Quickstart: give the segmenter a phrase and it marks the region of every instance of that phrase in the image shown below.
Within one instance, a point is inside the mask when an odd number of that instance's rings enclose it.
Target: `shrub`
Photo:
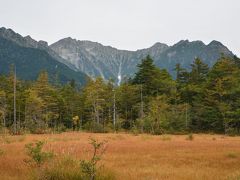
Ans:
[[[45,152],[42,150],[44,143],[43,141],[39,141],[34,144],[32,143],[25,145],[26,150],[27,148],[27,152],[28,156],[30,156],[34,163],[38,166],[39,166],[47,160],[53,157],[53,153],[51,152]]]
[[[52,129],[53,133],[60,133],[68,131],[67,130],[66,126],[63,125],[65,124],[61,124],[59,125],[55,128]]]
[[[0,155],[1,157],[4,153],[4,152],[1,148],[0,150]]]
[[[164,132],[161,128],[157,127],[157,129],[156,127],[152,133],[152,135],[162,135]]]
[[[193,134],[190,133],[190,135],[189,133],[186,139],[187,140],[192,141],[194,138]]]
[[[64,179],[71,180],[78,180],[83,179],[84,176],[81,170],[79,170],[79,164],[77,160],[74,160],[68,157],[64,157],[64,158],[55,160],[50,162],[47,166],[40,169],[39,173],[35,175],[37,177],[33,177],[33,179],[46,180],[66,180]]]
[[[226,129],[226,134],[229,136],[233,136],[231,137],[235,136],[238,136],[239,135],[239,131],[237,129],[233,128],[230,128],[230,127]]]
[[[106,149],[106,145],[105,147],[106,141],[99,142],[96,140],[92,138],[90,138],[90,144],[92,145],[93,149],[93,154],[91,159],[87,161],[88,160],[81,160],[81,165],[82,171],[88,178],[89,179],[94,180],[96,176],[97,170],[97,165],[100,160]]]
[[[135,124],[136,128],[140,131],[138,132],[145,133],[151,133],[153,135],[160,135],[164,133],[165,131],[161,123],[157,121],[153,118],[149,116],[146,116],[146,117],[138,119],[137,119]]]
[[[25,128],[32,134],[46,134],[44,133],[48,132],[48,128],[47,124],[43,121],[42,120],[36,121],[30,120],[26,120],[24,123]]]
[[[94,122],[88,122],[84,124],[84,129],[85,129],[94,133],[105,133],[105,131],[106,133],[105,128],[102,124]]]
[[[115,128],[114,126],[112,122],[111,122],[107,124],[107,129],[105,126],[104,131],[107,132],[117,132],[122,131],[124,126],[125,120],[121,118],[118,118],[116,121]]]
[[[60,158],[50,162],[46,167],[42,166],[42,167],[37,175],[38,176],[33,177],[33,179],[47,180],[111,180],[115,179],[115,175],[101,166],[97,166],[102,157],[106,149],[106,141],[99,142],[94,139],[90,139],[90,144],[92,145],[93,149],[93,154],[90,160],[81,160],[80,162],[77,160],[72,159],[68,157]]]
[[[133,127],[134,128],[139,131],[137,132],[139,133],[145,133],[143,132],[150,133],[151,131],[151,124],[149,120],[149,118],[145,117],[146,118],[141,118],[137,119]]]
[[[69,157],[65,157],[60,159],[54,159],[56,160],[50,162],[47,167],[42,167],[38,174],[35,174],[32,179],[45,180],[86,180],[91,179],[85,175],[82,170],[78,160],[73,159]],[[106,169],[104,168],[99,168],[96,173],[95,180],[114,180],[115,178],[114,174]]]
[[[227,156],[229,158],[237,158],[238,157],[236,153],[228,153]]]
[[[134,125],[131,130],[132,134],[136,136],[140,135],[139,134],[139,131],[136,125]]]

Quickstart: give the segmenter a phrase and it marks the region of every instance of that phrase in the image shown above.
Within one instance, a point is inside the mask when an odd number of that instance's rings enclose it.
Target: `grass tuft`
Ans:
[[[1,148],[0,150],[0,155],[1,157],[4,153],[4,152]]]
[[[228,153],[227,156],[229,158],[233,158],[234,159],[238,157],[236,153]]]
[[[162,135],[161,138],[162,141],[170,141],[171,139],[172,138],[168,135]]]

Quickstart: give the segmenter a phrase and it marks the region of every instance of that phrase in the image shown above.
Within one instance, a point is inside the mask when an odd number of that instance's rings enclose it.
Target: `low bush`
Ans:
[[[86,129],[88,131],[95,133],[105,133],[106,131],[104,130],[106,130],[104,126],[101,124],[99,124],[95,122],[86,122],[88,123],[84,124],[84,129]]]
[[[134,136],[138,136],[140,132],[139,131],[139,130],[135,124],[131,129],[131,132]]]
[[[90,143],[93,149],[93,153],[91,158],[88,160],[76,160],[69,157],[67,157],[56,159],[52,161],[45,166],[40,167],[39,171],[38,172],[34,174],[33,179],[46,180],[111,180],[115,179],[115,178],[114,174],[102,166],[99,166],[98,164],[102,157],[106,149],[106,141],[99,142],[94,139],[90,139]]]
[[[106,141],[99,142],[96,140],[92,138],[90,138],[90,143],[93,148],[93,154],[90,160],[81,160],[80,164],[81,166],[82,171],[88,179],[94,180],[97,174],[96,175],[98,167],[98,165],[97,167],[99,161],[101,160],[102,156],[104,153],[106,149],[106,145],[105,147]]]
[[[1,157],[4,153],[4,152],[1,148],[0,150],[0,155]]]
[[[84,173],[78,160],[73,159],[69,157],[64,157],[60,159],[56,159],[52,161],[46,166],[41,168],[38,172],[33,175],[32,179],[36,180],[88,180],[90,179],[88,175]],[[112,180],[116,179],[113,173],[107,169],[103,167],[100,167],[102,168],[97,169],[96,173],[95,180]]]
[[[193,134],[190,133],[190,135],[189,133],[186,139],[187,140],[192,141],[194,138]]]
[[[42,150],[44,143],[43,141],[39,141],[34,144],[32,143],[25,145],[26,150],[27,148],[27,153],[28,155],[34,163],[38,166],[42,165],[44,162],[53,157],[53,153],[51,152],[45,152]],[[29,162],[31,162],[30,160]]]
[[[79,166],[78,161],[66,157],[61,159],[56,159],[52,161],[46,166],[42,167],[33,177],[33,179],[46,180],[74,180],[83,179],[83,173],[79,170]]]
[[[240,132],[235,128],[227,128],[225,133],[229,136],[233,136],[231,137],[235,136],[239,136],[240,134]]]
[[[236,153],[228,153],[227,156],[229,158],[237,158],[238,157]]]

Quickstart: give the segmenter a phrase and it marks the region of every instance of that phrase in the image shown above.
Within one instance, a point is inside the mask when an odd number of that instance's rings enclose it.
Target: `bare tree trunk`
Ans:
[[[140,114],[140,118],[143,118],[144,117],[143,104],[143,98],[142,87],[142,83],[141,85],[141,105]]]
[[[19,107],[19,118],[18,119],[19,125],[18,129],[21,129],[21,119],[20,108],[20,104]]]
[[[113,102],[113,119],[114,131],[116,127],[115,128],[116,124],[116,101],[115,90],[114,92],[114,96],[113,99],[114,97]]]
[[[18,133],[17,132],[17,128],[16,115],[16,66],[14,66],[15,70],[14,68],[14,82],[13,86],[15,87],[13,87],[14,93],[14,134]]]
[[[3,126],[6,127],[6,122],[5,113],[3,116]]]
[[[96,116],[97,124],[101,123],[100,122],[99,113],[98,107],[98,103],[96,101],[95,113],[96,111]]]
[[[188,128],[188,110],[186,102],[185,104],[185,121],[186,131]]]

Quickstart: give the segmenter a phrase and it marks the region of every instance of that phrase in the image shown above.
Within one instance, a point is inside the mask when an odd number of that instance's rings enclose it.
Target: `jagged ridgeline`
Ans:
[[[137,65],[140,64],[142,59],[149,55],[153,58],[154,62],[158,67],[167,69],[169,73],[175,77],[174,68],[176,64],[180,64],[183,68],[190,69],[190,65],[196,57],[199,57],[203,62],[207,64],[211,67],[222,54],[229,56],[233,56],[233,53],[229,49],[219,42],[213,41],[207,45],[200,41],[196,41],[190,42],[187,40],[178,42],[177,44],[170,46],[161,43],[157,43],[150,48],[133,51],[119,50],[115,48],[108,46],[104,46],[100,44],[95,42],[85,41],[80,41],[70,38],[65,38],[55,43],[50,46],[55,52],[65,59],[70,63],[76,68],[84,72],[88,75],[93,77],[100,76],[106,79],[112,78],[115,79],[122,79],[125,77],[129,77],[134,75],[137,69]]]
[[[88,41],[81,41],[70,38],[63,39],[49,46],[45,41],[36,41],[29,36],[23,37],[10,29],[0,28],[0,73],[7,73],[11,64],[16,64],[17,68],[17,75],[23,79],[35,79],[40,70],[46,69],[52,81],[57,75],[60,82],[65,83],[73,79],[80,84],[84,84],[87,76],[95,78],[99,76],[106,80],[111,79],[119,83],[125,78],[133,77],[137,69],[137,65],[148,55],[152,57],[156,65],[161,68],[167,69],[170,74],[175,78],[175,73],[174,68],[176,64],[180,64],[182,68],[190,69],[190,65],[197,56],[205,63],[211,67],[222,54],[226,56],[233,56],[233,53],[226,47],[218,41],[213,41],[207,45],[200,41],[189,42],[188,40],[178,42],[177,44],[170,46],[160,43],[155,43],[152,47],[135,51],[118,50],[118,49],[108,46],[104,46],[99,43]]]
[[[35,80],[40,72],[44,70],[48,71],[49,77],[51,82],[58,83],[65,83],[69,82],[73,80],[80,86],[85,84],[87,76],[83,73],[74,69],[71,65],[66,65],[67,63],[63,64],[64,59],[60,57],[51,50],[46,43],[42,41],[38,42],[32,39],[28,35],[27,37],[23,37],[9,29],[1,28],[0,31],[0,74],[6,74],[10,72],[11,65],[15,65],[17,70],[17,74],[18,78],[26,80]]]

